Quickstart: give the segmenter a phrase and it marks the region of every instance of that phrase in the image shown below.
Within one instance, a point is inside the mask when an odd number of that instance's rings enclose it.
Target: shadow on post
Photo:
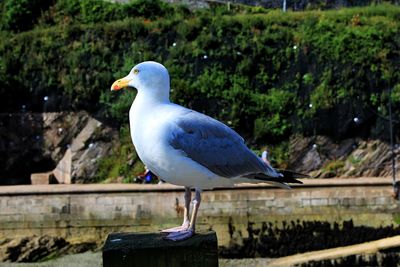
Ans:
[[[197,267],[204,266],[218,266],[218,250],[217,237],[215,231],[203,233],[198,233],[191,238],[178,242],[164,240],[162,233],[113,233],[108,236],[102,251],[104,267],[143,266],[172,266],[176,267],[183,266]]]

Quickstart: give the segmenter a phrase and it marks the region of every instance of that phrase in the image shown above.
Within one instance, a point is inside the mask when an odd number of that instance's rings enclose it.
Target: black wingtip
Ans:
[[[282,170],[278,169],[277,171],[283,175],[284,177],[293,178],[310,178],[310,176],[309,175],[296,172],[289,170]]]
[[[284,182],[288,183],[292,183],[303,184],[303,182],[296,179],[297,178],[309,178],[310,176],[305,174],[299,173],[293,171],[287,170],[277,170],[277,171],[284,176],[282,178]]]

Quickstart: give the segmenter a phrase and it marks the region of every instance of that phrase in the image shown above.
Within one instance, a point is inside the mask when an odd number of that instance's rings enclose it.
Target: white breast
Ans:
[[[169,138],[171,134],[171,122],[179,113],[181,107],[171,104],[146,106],[136,99],[130,111],[130,117],[131,137],[138,155],[145,165],[157,175],[164,180],[173,184],[201,188],[212,188],[220,186],[231,186],[232,182],[230,179],[220,178],[206,168],[185,156],[183,152],[172,148],[169,144]]]

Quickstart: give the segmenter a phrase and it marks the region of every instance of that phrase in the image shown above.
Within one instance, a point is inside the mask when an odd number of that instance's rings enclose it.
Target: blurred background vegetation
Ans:
[[[173,101],[221,120],[243,135],[256,150],[268,144],[275,165],[283,165],[287,157],[288,137],[298,134],[308,136],[322,134],[338,140],[354,137],[385,139],[389,138],[387,122],[389,92],[391,96],[395,115],[400,111],[400,7],[389,4],[321,11],[324,6],[314,5],[315,10],[289,12],[238,5],[216,5],[210,8],[191,10],[182,5],[170,4],[159,1],[139,0],[123,4],[92,0],[5,0],[0,3],[0,112],[19,112],[22,108],[34,112],[73,110],[86,110],[104,122],[120,128],[123,145],[130,146],[127,114],[136,92],[131,89],[121,93],[111,93],[109,87],[115,79],[125,76],[134,65],[142,61],[151,60],[163,63],[170,70]],[[132,169],[125,167],[127,148],[116,150],[111,158],[104,159],[98,180],[116,174],[132,176]],[[49,100],[44,106],[43,99],[47,95]]]

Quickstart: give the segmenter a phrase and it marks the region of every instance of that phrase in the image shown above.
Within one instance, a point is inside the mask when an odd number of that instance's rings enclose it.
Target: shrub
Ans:
[[[1,28],[4,30],[8,30],[16,32],[26,31],[32,29],[44,12],[48,10],[52,4],[53,0],[4,0],[4,3],[0,5],[2,9]]]
[[[94,0],[59,0],[46,11],[36,12],[34,29],[26,32],[1,32],[0,55],[0,103],[3,111],[17,111],[23,105],[34,111],[69,109],[85,109],[98,114],[118,125],[125,124],[127,120],[127,112],[135,94],[134,90],[112,95],[108,90],[115,79],[125,76],[136,63],[146,60],[162,61],[170,71],[172,89],[171,96],[174,101],[220,119],[257,143],[281,142],[293,133],[310,134],[324,133],[340,138],[355,132],[352,125],[325,119],[333,116],[343,121],[351,121],[356,113],[368,114],[380,107],[385,111],[388,89],[400,83],[400,67],[397,61],[399,50],[400,7],[391,6],[378,6],[331,11],[289,12],[271,11],[254,14],[246,8],[227,12],[221,10],[201,10],[193,13],[184,8],[153,1],[135,1],[124,5]],[[3,4],[4,18],[11,9],[4,6],[10,5],[21,14],[29,10],[12,3],[28,3],[21,0],[8,0]],[[394,114],[398,114],[398,89],[393,90]],[[47,95],[53,101],[43,104],[43,97]]]

